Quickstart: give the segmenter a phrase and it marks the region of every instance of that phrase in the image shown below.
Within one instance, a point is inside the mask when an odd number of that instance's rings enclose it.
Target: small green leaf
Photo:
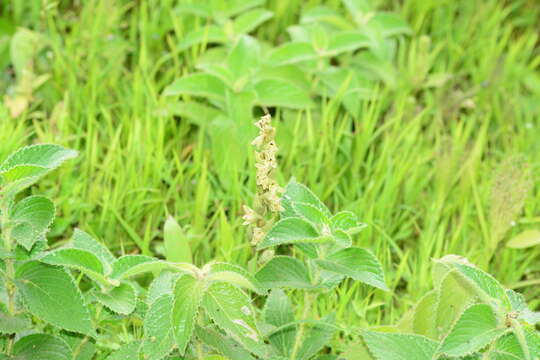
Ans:
[[[135,309],[137,301],[137,296],[135,288],[130,283],[123,283],[107,291],[95,291],[94,295],[97,300],[106,307],[112,311],[123,315],[127,315],[133,312]]]
[[[335,56],[344,52],[351,52],[356,50],[360,48],[365,48],[371,46],[371,39],[362,32],[354,31],[348,31],[339,33],[331,37],[328,47],[326,50],[326,54],[333,56]]]
[[[304,202],[292,202],[292,206],[296,214],[297,214],[309,221],[315,224],[320,225],[324,225],[330,222],[328,218],[319,208],[312,204]]]
[[[295,321],[292,305],[286,294],[281,289],[276,289],[271,292],[266,301],[263,312],[265,322],[276,328],[282,327]],[[288,357],[294,347],[296,336],[296,325],[285,327],[281,330],[274,332],[268,338],[270,342],[283,356]]]
[[[530,309],[527,304],[523,295],[516,292],[512,290],[506,290],[507,295],[511,304],[511,310],[518,313],[518,319],[526,322],[531,325],[535,325],[540,323],[540,312],[535,312]]]
[[[344,275],[386,291],[390,290],[385,283],[383,269],[376,257],[372,253],[367,250],[353,247],[344,249],[330,255],[323,259],[315,260],[318,266],[325,270]]]
[[[360,222],[355,214],[349,211],[341,211],[333,216],[330,220],[333,228],[345,231],[348,235],[353,235],[359,232],[367,226]]]
[[[90,252],[100,259],[102,264],[104,268],[104,273],[108,275],[112,269],[111,265],[115,260],[115,258],[105,245],[104,245],[93,238],[87,233],[79,229],[75,229],[71,242],[73,248],[84,250]]]
[[[73,354],[72,360],[93,360],[96,352],[96,344],[87,337],[77,334],[64,332],[59,335],[67,344],[70,348]]]
[[[236,273],[238,276],[235,278],[228,276],[230,283],[237,286],[249,289],[259,294],[263,294],[262,286],[256,278],[250,273],[243,268],[239,266],[232,264],[221,262],[216,262],[211,264],[211,271],[210,276],[214,276],[215,280],[216,278],[215,275],[221,272],[228,273]]]
[[[309,222],[301,218],[296,218],[292,217],[280,220],[270,229],[263,240],[259,243],[258,248],[260,250],[270,247],[286,244],[308,243],[315,244],[327,243],[331,241],[331,236],[322,236],[314,226]]]
[[[209,317],[222,329],[228,333],[248,350],[258,355],[266,354],[266,351],[262,343],[255,323],[253,310],[251,307],[251,300],[246,294],[239,289],[231,285],[224,283],[212,283],[205,293],[202,301],[202,305]]]
[[[72,351],[65,341],[57,337],[47,334],[31,334],[20,339],[15,343],[13,351],[16,360],[72,360]]]
[[[11,232],[11,236],[21,245],[29,251],[35,243],[44,237],[54,219],[55,213],[55,206],[48,198],[41,196],[30,196],[16,203],[11,212],[10,221],[16,223]]]
[[[281,214],[282,218],[300,216],[293,207],[293,203],[297,202],[310,204],[321,210],[326,217],[331,217],[331,214],[329,210],[315,194],[304,185],[297,182],[293,177],[288,184],[282,197],[281,205],[283,206],[284,210]]]
[[[540,244],[540,231],[536,230],[528,230],[522,232],[511,239],[506,245],[510,248],[519,249],[532,247]]]
[[[467,290],[467,289],[460,285],[460,280],[450,273],[448,273],[442,280],[439,286],[439,293],[437,310],[435,314],[437,330],[439,336],[446,336],[449,332],[461,314],[471,305],[477,301],[477,297],[475,293]]]
[[[172,295],[175,283],[180,275],[176,273],[168,271],[163,271],[154,279],[150,285],[146,295],[146,303],[150,306],[156,300],[163,295],[169,294]]]
[[[441,354],[458,357],[470,354],[481,349],[501,336],[508,330],[504,327],[500,327],[496,316],[491,307],[486,304],[477,304],[468,308],[461,316],[447,337],[443,341],[439,350]]]
[[[168,355],[173,349],[175,342],[172,319],[172,314],[174,298],[172,294],[165,294],[153,302],[145,316],[144,323],[144,332],[145,336],[141,349],[144,357],[155,360],[159,360]]]
[[[192,253],[188,238],[183,230],[177,222],[172,217],[168,217],[164,226],[164,236],[165,256],[168,261],[175,262],[179,262],[192,263]]]
[[[30,319],[25,316],[21,315],[10,315],[1,311],[0,312],[0,334],[14,334],[22,332],[29,329],[32,324]]]
[[[176,342],[179,352],[183,355],[192,336],[196,318],[202,298],[205,292],[203,284],[191,276],[185,274],[176,281],[174,292],[174,301],[172,315],[173,330]]]
[[[258,41],[254,38],[246,35],[242,35],[237,40],[233,46],[228,56],[227,61],[228,67],[232,73],[235,82],[240,80],[242,78],[246,78],[256,71],[259,66],[261,56],[260,55],[261,50]]]
[[[172,84],[166,87],[163,93],[164,96],[171,96],[186,95],[199,96],[219,100],[224,100],[225,96],[226,86],[222,80],[213,75],[201,73],[191,74],[175,80]]]
[[[287,256],[276,256],[268,262],[259,270],[255,276],[264,288],[285,288],[306,289],[314,287],[310,277],[309,272],[304,263],[297,259]]]
[[[302,360],[307,360],[314,356],[328,344],[332,338],[336,330],[334,325],[335,319],[334,315],[330,315],[317,322],[316,322],[307,330],[301,346],[297,354],[297,359]]]
[[[436,319],[438,304],[439,306],[439,299],[437,291],[431,291],[423,296],[416,306],[414,311],[413,326],[414,333],[425,336],[438,341],[438,335]]]
[[[253,356],[235,341],[231,338],[209,327],[204,328],[197,326],[195,330],[195,334],[202,342],[225,356],[230,360],[254,360]]]
[[[48,265],[42,264],[36,261],[30,261],[19,267],[16,271],[16,285],[22,296],[26,307],[32,314],[41,319],[63,329],[88,335],[95,336],[89,312],[85,306],[82,296],[79,290],[75,285],[73,279],[64,270]]]
[[[438,347],[438,343],[423,336],[419,335],[415,335],[392,333],[386,333],[369,331],[365,331],[362,335],[365,342],[370,352],[374,355],[376,360],[432,360]]]
[[[186,263],[172,263],[160,260],[150,257],[142,255],[127,255],[117,259],[112,265],[112,272],[111,277],[118,279],[125,279],[148,272],[158,272],[167,269],[169,269],[181,272],[193,272],[196,268],[194,265]]]
[[[254,90],[256,94],[256,100],[257,104],[265,106],[272,106],[285,107],[295,109],[304,109],[312,107],[313,103],[309,95],[309,93],[298,87],[293,83],[275,79],[268,79],[266,80],[261,80],[254,84]]]
[[[117,350],[110,354],[105,360],[135,360],[139,359],[139,350],[141,346],[141,341],[133,341],[135,342],[128,343],[123,345]]]
[[[233,25],[235,34],[246,34],[254,30],[260,25],[268,20],[273,17],[273,12],[263,9],[254,9],[240,15],[234,20]]]
[[[317,58],[317,55],[311,43],[305,42],[290,42],[284,44],[277,48],[272,51],[269,55],[268,61],[272,66],[276,66],[300,63],[301,62],[313,60]]]

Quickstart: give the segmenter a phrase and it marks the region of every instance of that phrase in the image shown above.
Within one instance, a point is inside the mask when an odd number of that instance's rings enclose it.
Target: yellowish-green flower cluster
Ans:
[[[259,128],[259,134],[251,144],[256,147],[255,155],[256,163],[256,173],[257,195],[253,209],[244,204],[244,225],[249,225],[252,229],[252,243],[257,244],[265,235],[265,231],[267,224],[265,217],[268,213],[277,213],[283,210],[280,201],[280,197],[283,190],[276,181],[275,176],[275,172],[277,168],[277,155],[278,149],[275,142],[275,137],[276,131],[271,122],[271,116],[267,114],[254,124]]]

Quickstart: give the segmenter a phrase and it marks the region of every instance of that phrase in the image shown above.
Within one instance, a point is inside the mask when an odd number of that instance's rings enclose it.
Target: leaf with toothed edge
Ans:
[[[327,217],[332,216],[329,210],[315,194],[304,185],[299,183],[293,178],[286,187],[280,203],[285,210],[281,213],[281,218],[300,216],[293,207],[293,203],[297,202],[310,204],[314,206],[322,212]]]
[[[332,237],[321,235],[314,225],[304,219],[296,217],[290,217],[278,221],[268,232],[263,240],[259,243],[258,248],[260,250],[270,247],[286,244],[320,244],[327,243],[332,241]]]
[[[433,360],[439,343],[420,335],[416,335],[392,333],[386,333],[370,331],[363,331],[362,336],[369,351],[374,356],[376,360]]]
[[[15,344],[13,350],[14,360],[72,360],[72,352],[68,344],[60,338],[49,334],[32,334],[19,339]]]
[[[137,301],[137,293],[133,285],[127,283],[123,283],[118,286],[111,289],[105,292],[95,291],[94,294],[95,298],[103,305],[112,311],[119,314],[126,315],[132,313],[135,309]]]
[[[112,271],[111,264],[116,260],[112,253],[108,249],[107,247],[93,238],[87,233],[79,229],[75,229],[71,241],[71,246],[74,248],[87,251],[91,253],[95,256],[100,259],[104,268],[104,272],[107,276]]]
[[[266,288],[282,288],[305,289],[314,288],[308,270],[303,262],[295,258],[287,256],[275,256],[258,271],[255,276],[260,283]]]
[[[32,246],[45,235],[53,221],[55,216],[55,206],[48,198],[41,196],[30,196],[16,203],[11,210],[10,221],[16,224],[10,232],[11,237],[19,244],[26,248],[27,250],[31,250]]]
[[[183,355],[192,336],[195,323],[201,301],[205,293],[204,284],[193,277],[189,275],[182,275],[176,282],[174,292],[174,299],[172,313],[172,320],[174,336],[180,353]]]
[[[154,301],[148,310],[144,319],[144,338],[141,349],[143,357],[155,360],[161,359],[169,354],[173,349],[175,345],[174,331],[172,319],[172,314],[174,299],[173,294],[165,294]]]
[[[200,341],[222,354],[228,359],[233,360],[254,360],[253,356],[233,339],[218,331],[212,328],[208,327],[203,328],[198,325],[195,329],[195,334]]]

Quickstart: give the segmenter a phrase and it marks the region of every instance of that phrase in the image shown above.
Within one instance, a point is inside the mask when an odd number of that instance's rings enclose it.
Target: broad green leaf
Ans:
[[[316,59],[317,55],[311,43],[307,42],[290,42],[286,43],[275,49],[269,54],[268,63],[273,66],[277,66],[293,64],[297,63]]]
[[[507,295],[510,302],[512,311],[516,311],[518,315],[518,319],[526,322],[531,325],[534,325],[540,323],[540,312],[536,312],[531,310],[528,306],[523,295],[516,292],[512,290],[506,290]]]
[[[213,75],[202,73],[198,73],[196,74],[191,74],[175,80],[172,84],[166,87],[163,93],[164,96],[169,96],[188,95],[205,97],[211,99],[224,100],[225,96],[226,86],[222,80]]]
[[[490,355],[489,360],[519,360],[526,359],[526,356],[520,343],[518,339],[514,333],[508,333],[498,339],[496,343],[494,348],[489,353]],[[526,336],[526,340],[528,345],[532,350],[532,338],[530,332]]]
[[[139,350],[141,346],[141,341],[133,341],[135,342],[128,343],[123,345],[117,350],[110,354],[105,360],[135,360],[139,359]]]
[[[133,312],[135,309],[137,301],[137,294],[135,289],[130,283],[123,283],[118,286],[114,287],[107,291],[95,291],[94,294],[95,298],[102,304],[112,311],[123,315],[127,315]]]
[[[197,326],[195,329],[195,335],[202,342],[223,355],[228,359],[233,360],[254,360],[253,356],[235,341],[231,338],[209,327],[204,328]]]
[[[318,266],[325,270],[344,275],[386,291],[390,290],[385,283],[383,269],[376,257],[372,253],[367,250],[358,248],[346,248],[330,255],[323,259],[315,260]]]
[[[460,280],[450,273],[447,273],[438,287],[439,295],[437,309],[435,314],[438,336],[446,336],[460,316],[468,307],[477,301],[477,297],[475,293],[467,290],[467,289],[460,285]]]
[[[0,334],[13,334],[22,332],[26,330],[30,329],[31,325],[32,325],[31,320],[27,317],[23,315],[10,315],[1,311],[0,312]]]
[[[238,82],[242,81],[245,86],[250,76],[258,69],[261,57],[261,50],[258,41],[254,38],[246,35],[242,35],[237,39],[230,52],[227,59],[227,67],[232,72],[235,83],[235,89],[239,90],[243,88]]]
[[[363,343],[354,343],[356,344],[349,345],[346,349],[340,356],[343,360],[375,360],[375,358],[371,355],[366,347]]]
[[[310,324],[309,328],[306,332],[302,344],[299,349],[297,355],[297,359],[302,360],[307,360],[315,355],[327,345],[328,345],[334,334],[336,329],[333,325],[335,321],[334,315],[329,315],[313,325]]]
[[[322,236],[315,227],[311,223],[304,219],[291,217],[280,220],[270,229],[263,240],[259,243],[258,248],[260,250],[270,247],[286,244],[292,244],[305,243],[318,244],[330,242],[332,237],[328,236]]]
[[[193,277],[188,275],[183,275],[176,281],[174,292],[174,300],[172,314],[172,320],[174,336],[180,353],[184,353],[192,335],[201,300],[205,293],[203,284]]]
[[[527,248],[538,245],[540,244],[540,230],[528,230],[520,233],[507,242],[507,247],[517,249]]]
[[[329,253],[334,253],[344,248],[348,248],[352,246],[352,237],[346,232],[340,229],[332,231],[332,235],[334,242],[335,240],[335,244],[329,251]]]
[[[420,335],[415,335],[392,333],[387,333],[366,331],[361,334],[371,354],[373,354],[376,360],[433,360],[439,343]]]
[[[296,109],[304,109],[312,107],[313,103],[310,97],[310,94],[302,89],[297,87],[294,83],[275,79],[269,79],[265,80],[261,80],[255,83],[253,88],[256,94],[256,100],[257,104],[265,106],[274,106],[291,108]]]
[[[194,273],[197,269],[194,265],[186,263],[174,263],[163,261],[150,257],[142,255],[127,255],[117,259],[112,265],[112,272],[111,277],[118,279],[125,279],[148,272],[158,272],[167,269],[174,270],[180,272],[185,272]]]
[[[262,286],[256,278],[250,273],[243,268],[239,266],[232,264],[220,262],[216,262],[211,264],[211,269],[210,278],[219,279],[227,279],[227,281],[234,285],[248,289],[249,289],[259,294],[263,294]],[[227,273],[224,277],[216,276],[219,272]],[[236,278],[229,273],[235,273],[237,274]]]
[[[353,235],[359,232],[367,226],[360,222],[355,214],[349,211],[342,211],[329,218],[333,228],[338,229],[345,231],[348,235]]]
[[[20,149],[8,157],[0,166],[0,177],[3,181],[5,187],[7,183],[9,193],[15,193],[34,183],[38,179],[59,166],[65,161],[77,156],[77,152],[57,145],[46,144],[25,147]]]
[[[328,225],[330,221],[326,215],[317,207],[309,203],[303,202],[292,202],[292,206],[296,214],[297,214],[309,221],[315,224],[320,225]]]
[[[273,12],[263,9],[253,9],[238,16],[234,21],[233,25],[235,34],[246,34],[254,30],[260,25],[268,20],[273,17]]]
[[[331,217],[331,214],[329,210],[314,193],[310,190],[304,185],[297,182],[292,178],[286,187],[282,198],[281,205],[285,208],[281,215],[283,217],[290,217],[299,216],[294,209],[292,204],[296,202],[308,203],[316,207],[323,212],[324,216]]]
[[[265,354],[265,350],[256,326],[250,298],[241,290],[231,285],[224,283],[212,283],[205,293],[202,301],[202,305],[206,312],[214,322],[248,350],[258,355]]]
[[[52,335],[46,334],[31,334],[20,339],[15,343],[13,351],[16,360],[72,360],[72,351],[65,341]]]
[[[80,271],[95,281],[104,286],[111,285],[104,275],[103,263],[92,253],[84,250],[73,248],[62,248],[47,253],[43,256],[39,258],[39,261],[47,264],[67,267]]]
[[[439,350],[441,354],[457,357],[467,355],[479,350],[496,340],[508,330],[504,327],[501,327],[493,310],[490,305],[484,304],[476,304],[468,308],[460,317],[448,335],[443,341]]]
[[[422,335],[435,340],[438,340],[438,333],[436,320],[437,316],[437,310],[439,303],[439,297],[437,291],[431,291],[422,297],[422,298],[418,303],[415,308],[413,322],[413,329],[415,334]]]
[[[174,286],[180,274],[168,271],[163,271],[153,280],[148,289],[146,296],[146,303],[150,306],[156,300],[160,297],[167,294],[173,295]]]
[[[172,318],[172,314],[174,298],[172,294],[165,294],[154,301],[146,314],[144,321],[144,338],[141,349],[142,355],[150,359],[157,360],[161,359],[169,354],[173,349],[175,342]]]
[[[304,263],[297,259],[287,256],[276,256],[268,262],[254,275],[264,288],[283,288],[306,289],[315,287],[313,286],[309,272]]]
[[[273,289],[267,299],[264,308],[264,319],[266,323],[276,328],[282,327],[295,321],[294,313],[291,302],[283,290],[277,289]],[[272,333],[268,338],[271,344],[285,357],[289,357],[290,353],[294,347],[296,336],[296,325],[285,327],[283,329]]]
[[[178,45],[178,50],[182,51],[186,49],[195,45],[203,44],[218,43],[225,43],[227,40],[227,36],[222,28],[214,25],[208,25],[208,26],[189,32]]]
[[[165,256],[168,261],[175,262],[179,262],[192,263],[192,253],[188,237],[180,226],[172,217],[168,217],[164,226],[164,238]]]
[[[106,246],[94,239],[87,233],[79,229],[75,229],[73,236],[71,240],[71,244],[73,248],[79,249],[91,252],[93,254],[98,258],[99,258],[104,268],[104,273],[109,275],[112,270],[111,264],[115,261],[115,258]]]
[[[29,251],[35,243],[44,237],[54,219],[55,213],[55,206],[48,198],[41,196],[30,196],[16,203],[11,212],[10,220],[16,224],[11,231],[11,235],[14,240]]]
[[[73,354],[72,360],[93,360],[96,352],[96,344],[87,337],[81,335],[65,332],[60,334],[60,336],[67,344],[70,348]]]
[[[88,335],[95,336],[89,312],[85,306],[82,295],[79,290],[75,285],[73,279],[62,269],[40,263],[36,261],[30,261],[19,267],[16,271],[16,285],[22,296],[26,307],[32,314],[41,319],[63,329]]]
[[[331,37],[326,53],[331,56],[335,56],[344,52],[351,52],[356,50],[360,48],[364,48],[370,46],[371,42],[370,38],[364,34],[358,31],[348,31],[339,33]]]

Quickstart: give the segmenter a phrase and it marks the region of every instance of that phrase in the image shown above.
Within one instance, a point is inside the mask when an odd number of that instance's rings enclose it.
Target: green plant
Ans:
[[[523,296],[502,286],[495,278],[471,264],[464,258],[453,255],[448,255],[434,262],[433,271],[435,288],[424,296],[411,311],[409,311],[397,325],[377,328],[362,333],[363,344],[355,345],[345,357],[349,360],[357,359],[396,360],[466,359],[531,360],[540,358],[540,334],[534,327],[540,322],[540,313],[531,311],[528,307]]]

